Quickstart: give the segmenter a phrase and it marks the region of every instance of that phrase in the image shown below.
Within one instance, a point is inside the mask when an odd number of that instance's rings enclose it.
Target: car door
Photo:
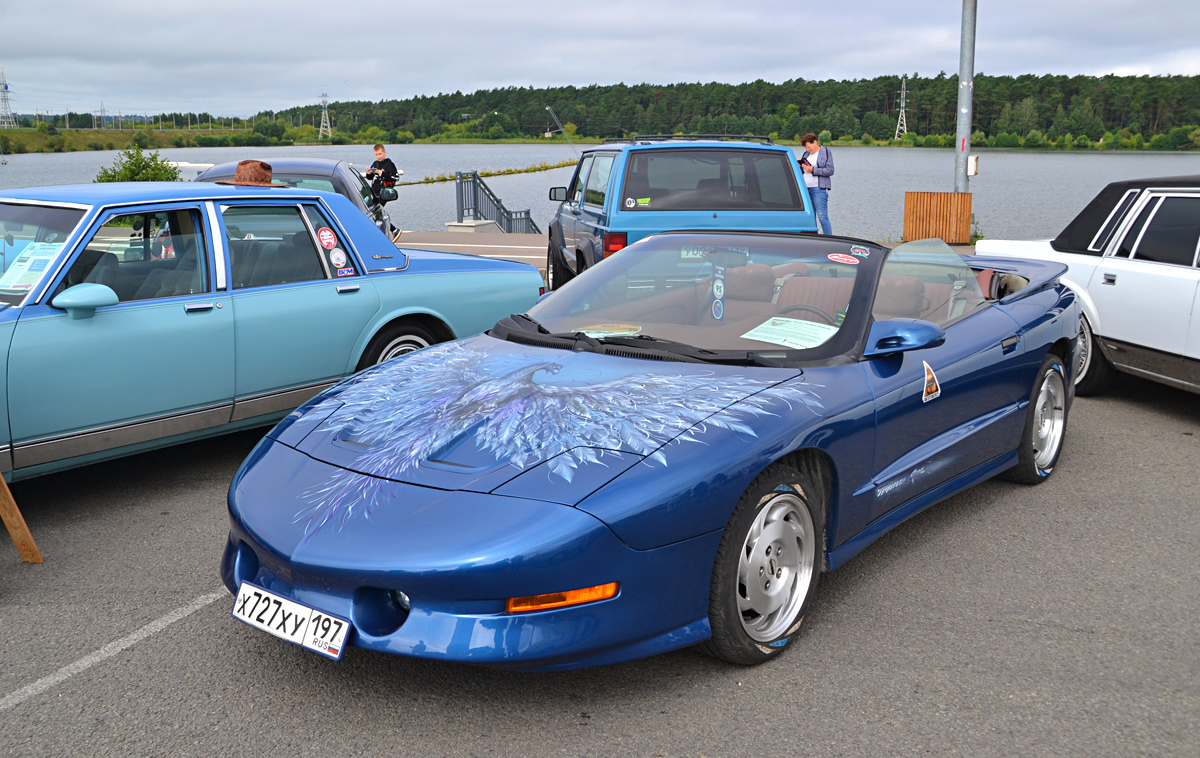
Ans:
[[[26,306],[15,329],[10,352],[8,380],[10,421],[14,443],[14,467],[22,468],[218,426],[229,421],[233,391],[233,315],[228,294],[216,291],[212,238],[203,204],[183,204],[116,209],[101,215],[85,235],[69,263],[40,303]],[[54,297],[76,284],[101,284],[112,289],[120,301],[77,319],[51,304]]]
[[[593,161],[593,156],[587,155],[582,159],[576,174],[568,188],[567,200],[563,203],[559,216],[563,237],[563,245],[564,257],[569,267],[574,270],[576,266],[576,251],[579,247],[578,243],[579,223],[582,207],[584,187]]]
[[[380,306],[375,287],[363,273],[346,236],[325,208],[312,201],[300,203],[251,203],[222,205],[223,234],[228,248],[236,343],[235,405],[233,421],[293,409],[324,387],[346,375],[352,350],[368,321]]]
[[[1017,445],[1024,418],[1020,406],[1028,399],[1032,378],[1019,336],[1017,322],[984,297],[973,272],[952,252],[907,257],[899,248],[884,262],[873,306],[873,319],[920,318],[942,325],[947,336],[941,346],[876,357],[867,362],[866,372],[876,399],[877,440],[872,481],[866,486],[875,488],[870,513],[872,519]]]
[[[586,266],[598,263],[602,256],[599,250],[604,232],[607,226],[606,204],[615,155],[595,156],[585,187],[576,226],[576,248],[585,252]]]
[[[1180,369],[1174,356],[1183,356],[1189,340],[1189,331],[1200,275],[1196,266],[1197,246],[1200,241],[1200,197],[1194,195],[1164,193],[1151,195],[1121,239],[1095,269],[1088,283],[1088,292],[1101,318],[1100,333],[1116,362],[1171,376]]]

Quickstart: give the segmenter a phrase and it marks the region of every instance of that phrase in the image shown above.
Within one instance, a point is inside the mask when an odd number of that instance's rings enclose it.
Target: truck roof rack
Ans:
[[[640,135],[632,137],[612,138],[606,138],[603,144],[614,143],[626,143],[635,144],[677,140],[684,141],[706,140],[723,141],[757,141],[766,144],[775,144],[770,136],[715,134],[655,134],[653,135]]]

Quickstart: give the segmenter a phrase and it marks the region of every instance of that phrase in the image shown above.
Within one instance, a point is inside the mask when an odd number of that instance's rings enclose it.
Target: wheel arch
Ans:
[[[365,330],[363,336],[359,339],[351,358],[350,370],[357,366],[374,339],[383,331],[391,326],[406,323],[414,323],[426,329],[440,341],[450,341],[458,338],[447,319],[432,310],[408,309],[394,312],[376,321],[371,329]]]
[[[820,552],[820,571],[828,571],[829,559],[830,504],[832,503],[834,494],[834,465],[831,457],[827,452],[818,448],[802,448],[783,456],[780,461],[796,467],[817,488],[822,510],[822,548]]]

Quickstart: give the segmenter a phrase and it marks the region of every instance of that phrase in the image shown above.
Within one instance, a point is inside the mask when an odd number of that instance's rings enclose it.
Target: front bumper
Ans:
[[[601,522],[577,508],[546,502],[467,492],[450,492],[394,482],[395,497],[369,515],[350,518],[339,528],[330,524],[309,535],[295,518],[312,489],[337,469],[272,440],[264,440],[230,489],[231,529],[221,568],[222,579],[231,592],[248,580],[296,601],[353,621],[352,646],[402,655],[526,670],[552,670],[599,665],[661,653],[709,638],[707,614],[710,575],[720,535],[719,531],[652,550],[637,551],[624,544]],[[534,613],[507,614],[504,605],[507,598],[582,588],[612,581],[620,582],[619,595],[606,601]],[[398,606],[396,591],[412,601],[408,611]]]

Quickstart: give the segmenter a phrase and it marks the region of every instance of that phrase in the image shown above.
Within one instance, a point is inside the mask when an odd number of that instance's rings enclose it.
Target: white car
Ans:
[[[1061,281],[1076,292],[1083,306],[1084,318],[1075,382],[1077,394],[1098,394],[1110,386],[1118,370],[1200,394],[1200,319],[1198,249],[1200,245],[1200,175],[1132,180],[1109,183],[1054,240],[1028,241],[981,240],[976,247],[977,254],[1055,261],[1069,266]]]

